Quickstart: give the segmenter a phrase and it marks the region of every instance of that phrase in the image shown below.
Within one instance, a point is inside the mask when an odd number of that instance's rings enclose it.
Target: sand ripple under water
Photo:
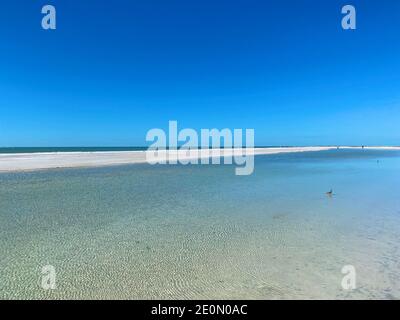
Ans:
[[[331,150],[314,153],[257,156],[255,173],[247,177],[235,176],[230,166],[151,166],[143,164],[117,167],[84,169],[68,169],[27,173],[0,174],[0,298],[93,299],[285,299],[289,298],[302,299],[400,299],[400,293],[400,169],[400,153],[392,151]],[[45,291],[41,287],[41,266],[52,264],[57,272],[56,290]],[[343,265],[354,265],[357,272],[357,290],[342,290]],[[330,198],[324,193],[332,188],[335,194]]]

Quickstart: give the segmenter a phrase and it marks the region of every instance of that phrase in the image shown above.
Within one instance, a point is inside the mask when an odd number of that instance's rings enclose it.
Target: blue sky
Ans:
[[[254,128],[256,145],[400,144],[400,2],[396,0],[343,1],[297,0],[256,1],[252,0],[148,0],[144,1],[128,0],[103,1],[99,0],[29,1],[2,1],[0,14],[0,146],[144,146],[146,132],[152,128],[167,128],[169,120],[177,120],[180,128]],[[51,4],[57,8],[57,30],[47,32],[41,28],[41,6]],[[344,31],[341,27],[341,6],[352,3],[357,9],[357,30]]]

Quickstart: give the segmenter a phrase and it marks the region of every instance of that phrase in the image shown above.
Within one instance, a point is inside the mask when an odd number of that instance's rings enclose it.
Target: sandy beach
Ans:
[[[147,151],[122,151],[110,152],[63,152],[41,153],[26,153],[0,154],[0,172],[30,171],[37,170],[63,168],[92,167],[131,164],[144,163],[148,162],[149,156],[149,152],[146,156]],[[288,147],[266,148],[230,149],[206,149],[185,151],[187,150],[164,151],[161,158],[176,157],[181,160],[184,159],[221,157],[220,156],[228,157],[239,154],[245,150],[246,155],[264,155],[281,153],[325,151],[339,148],[335,146],[322,147],[317,146],[313,147]],[[400,150],[400,147],[365,147],[365,149]],[[341,149],[361,149],[361,147],[340,146]]]

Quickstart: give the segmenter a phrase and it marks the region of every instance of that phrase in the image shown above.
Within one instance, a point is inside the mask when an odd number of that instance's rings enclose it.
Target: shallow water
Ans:
[[[276,299],[287,298],[334,299],[391,299],[400,297],[400,151],[335,150],[289,154],[257,156],[254,175],[249,176],[234,176],[234,166],[165,166],[136,165],[89,169],[69,169],[24,173],[0,174],[0,298],[75,298],[212,299]],[[56,290],[41,289],[41,267],[52,264],[56,271]],[[344,265],[353,265],[356,271],[356,290],[344,290],[341,285],[343,275],[340,271]],[[324,193],[331,189],[335,192],[331,198]]]

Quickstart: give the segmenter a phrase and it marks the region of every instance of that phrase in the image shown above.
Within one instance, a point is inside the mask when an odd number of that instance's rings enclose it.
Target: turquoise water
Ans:
[[[0,174],[0,298],[88,299],[92,298],[141,299],[285,299],[289,298],[302,299],[392,299],[400,296],[400,151],[335,150],[319,152],[257,156],[254,175],[236,177],[232,166],[131,165],[102,168],[53,170],[25,173]],[[56,290],[41,289],[41,267],[52,264],[56,271]],[[343,265],[354,265],[356,272],[356,290],[344,290],[341,286]],[[331,189],[334,193],[331,198],[324,193]]]

